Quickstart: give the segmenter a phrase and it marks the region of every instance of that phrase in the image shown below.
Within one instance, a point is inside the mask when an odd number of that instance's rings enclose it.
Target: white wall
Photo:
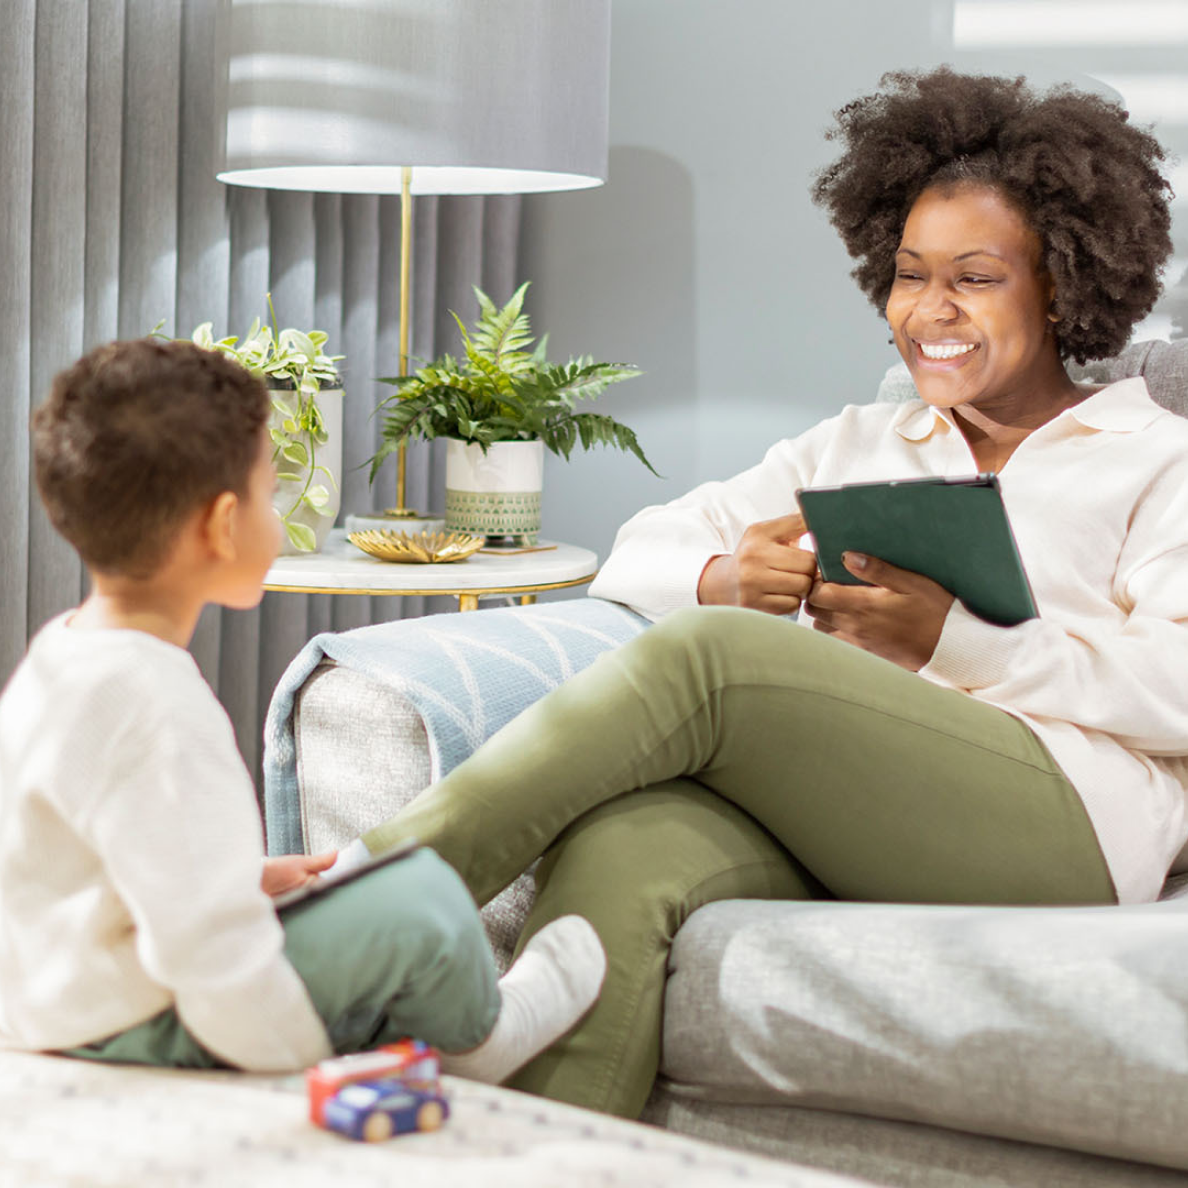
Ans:
[[[833,0],[615,0],[613,11],[609,182],[597,190],[526,199],[520,277],[533,280],[527,307],[537,331],[549,331],[551,357],[581,354],[638,364],[647,374],[609,390],[593,407],[631,424],[664,481],[654,478],[632,457],[600,449],[565,463],[547,454],[544,534],[592,547],[605,558],[618,525],[642,506],[675,497],[702,480],[727,476],[756,462],[770,443],[806,428],[848,403],[872,400],[879,377],[895,356],[883,325],[849,278],[851,262],[808,194],[813,172],[836,154],[822,136],[836,107],[873,88],[883,70],[945,61],[948,21],[935,37],[933,0]]]

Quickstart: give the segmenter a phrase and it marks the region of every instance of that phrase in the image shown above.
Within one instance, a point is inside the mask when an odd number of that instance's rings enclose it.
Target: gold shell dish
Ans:
[[[350,533],[347,539],[359,549],[381,560],[403,563],[443,563],[464,560],[485,545],[485,537],[460,533],[431,532],[409,533],[377,528]]]

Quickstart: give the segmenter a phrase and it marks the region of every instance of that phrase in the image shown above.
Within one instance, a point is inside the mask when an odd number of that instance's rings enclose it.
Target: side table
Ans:
[[[596,553],[578,546],[544,541],[530,550],[482,551],[462,561],[437,564],[400,563],[383,561],[363,553],[347,540],[345,529],[333,529],[319,553],[278,557],[265,576],[264,587],[268,591],[369,595],[447,595],[458,598],[460,611],[476,611],[480,598],[494,595],[516,597],[525,605],[534,603],[539,592],[589,584],[598,570]]]

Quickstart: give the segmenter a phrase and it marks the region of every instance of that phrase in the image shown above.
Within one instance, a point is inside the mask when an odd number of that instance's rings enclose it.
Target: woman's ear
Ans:
[[[208,548],[214,556],[225,561],[235,561],[237,554],[235,535],[239,498],[233,491],[224,491],[217,496],[207,508],[202,521],[202,535]]]
[[[1055,324],[1061,320],[1062,316],[1058,309],[1056,286],[1054,280],[1049,273],[1046,278],[1047,298],[1047,312],[1046,316],[1049,323]]]

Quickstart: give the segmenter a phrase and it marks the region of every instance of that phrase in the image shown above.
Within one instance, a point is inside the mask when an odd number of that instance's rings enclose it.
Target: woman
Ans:
[[[633,604],[661,622],[522,714],[447,778],[363,840],[375,851],[413,833],[439,850],[485,902],[543,852],[539,899],[525,934],[567,910],[588,916],[611,958],[603,999],[583,1025],[512,1083],[570,1101],[629,1114],[640,1109],[655,1075],[667,941],[691,909],[714,898],[815,896],[938,903],[1115,903],[1153,899],[1188,833],[1188,424],[1153,405],[1140,378],[1097,389],[1072,383],[1063,362],[1114,355],[1158,295],[1158,270],[1170,247],[1160,146],[1109,102],[1067,90],[1037,98],[1019,82],[937,72],[886,76],[882,90],[839,113],[844,152],[813,190],[859,263],[855,277],[888,322],[922,399],[906,404],[851,407],[796,439],[778,443],[755,469],[638,515],[624,527],[593,592]],[[1041,616],[1011,629],[978,620],[935,581],[851,554],[845,563],[870,586],[821,584],[793,500],[799,486],[996,471]],[[815,632],[785,621],[803,603]]]

